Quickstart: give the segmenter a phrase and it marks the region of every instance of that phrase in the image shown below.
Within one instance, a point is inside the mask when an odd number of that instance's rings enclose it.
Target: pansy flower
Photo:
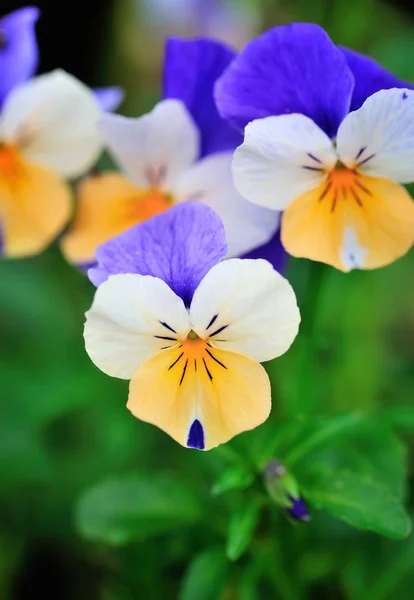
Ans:
[[[244,142],[235,154],[233,169],[236,187],[244,197],[256,204],[284,212],[281,224],[282,243],[290,254],[324,262],[344,271],[356,268],[372,269],[388,264],[408,252],[414,240],[414,204],[406,191],[400,184],[414,181],[414,92],[373,61],[354,52],[336,47],[320,27],[310,24],[294,24],[271,30],[248,44],[225,72],[216,87],[216,100],[222,115],[241,128],[246,126]]]
[[[258,426],[267,418],[271,407],[270,381],[261,363],[279,356],[287,351],[297,334],[300,318],[294,293],[288,281],[265,260],[231,259],[220,262],[227,252],[224,227],[216,213],[203,203],[189,201],[176,206],[167,211],[131,228],[97,249],[98,266],[89,271],[89,277],[98,287],[91,309],[87,313],[84,333],[87,352],[95,365],[110,376],[131,380],[127,407],[136,417],[159,427],[184,446],[207,450],[227,441],[235,435]]]
[[[14,88],[5,99],[0,114],[0,220],[2,231],[4,254],[9,257],[29,256],[41,252],[60,231],[69,219],[71,211],[71,195],[69,186],[64,179],[80,176],[93,165],[101,151],[102,143],[96,124],[101,114],[101,110],[92,92],[78,80],[62,71],[55,71],[49,74],[39,76]]]
[[[34,28],[39,10],[30,6],[9,14],[0,21],[0,245],[4,254],[9,257],[28,256],[42,251],[60,231],[69,219],[71,211],[70,189],[63,178],[80,176],[94,164],[101,150],[101,137],[95,126],[101,111],[93,93],[77,80],[60,70],[29,80],[37,68],[38,52]]]
[[[214,104],[212,92],[214,83],[235,54],[222,43],[206,40],[184,41],[173,39],[167,43],[164,78],[164,99],[148,114],[136,119],[107,115],[101,120],[100,128],[109,149],[123,173],[107,172],[84,179],[79,188],[77,214],[71,228],[62,241],[63,252],[70,261],[80,266],[93,263],[97,246],[130,227],[168,209],[175,204],[188,200],[198,200],[210,206],[220,215],[226,229],[230,256],[238,256],[267,242],[279,228],[279,215],[272,211],[255,206],[240,196],[234,187],[231,171],[232,152],[241,142],[241,135],[220,118]],[[283,253],[277,248],[278,256]]]

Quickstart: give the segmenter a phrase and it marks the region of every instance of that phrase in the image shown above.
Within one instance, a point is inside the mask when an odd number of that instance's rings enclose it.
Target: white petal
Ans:
[[[213,344],[221,348],[244,354],[260,362],[272,359],[286,352],[297,335],[300,319],[294,291],[288,281],[282,276],[265,260],[229,259],[213,267],[201,282],[194,295],[190,309],[190,319],[193,330],[204,339],[210,336]]]
[[[97,124],[101,111],[93,92],[74,77],[61,70],[57,70],[48,74],[37,77],[14,89],[6,100],[0,120],[0,140],[17,143],[26,158],[43,166],[48,167],[66,177],[73,177],[81,175],[94,165],[102,149],[102,138],[97,128]]]
[[[86,349],[94,364],[108,375],[130,380],[138,367],[161,349],[173,346],[177,340],[185,339],[189,331],[189,316],[182,300],[161,279],[133,274],[120,274],[112,276],[98,287],[91,309],[87,312],[84,333]]]
[[[369,175],[387,178],[402,183],[414,182],[414,91],[406,89],[390,89],[379,91],[368,98],[360,109],[349,114],[344,120],[338,129],[337,143],[338,153],[342,161],[350,168],[355,168]]]
[[[239,256],[267,242],[278,228],[280,219],[279,213],[253,204],[241,197],[234,186],[231,170],[232,152],[224,152],[211,155],[196,163],[185,172],[178,180],[172,191],[173,196],[180,200],[197,199],[211,207],[220,216],[225,228],[228,247],[228,256]]]
[[[150,113],[139,118],[133,119],[110,114],[105,114],[100,123],[100,128],[110,150],[119,164],[126,172],[129,178],[140,187],[157,187],[168,191],[177,177],[196,160],[199,152],[199,132],[190,115],[182,102],[173,99],[160,101]]]
[[[253,203],[276,210],[282,210],[291,202],[304,193],[318,186],[326,176],[325,170],[330,170],[335,165],[337,158],[331,139],[310,119],[298,113],[289,115],[273,116],[253,121],[246,126],[244,143],[235,151],[232,170],[236,187],[241,194]]]

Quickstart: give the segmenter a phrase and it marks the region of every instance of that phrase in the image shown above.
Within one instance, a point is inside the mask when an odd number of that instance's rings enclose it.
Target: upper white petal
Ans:
[[[139,118],[128,118],[111,114],[105,114],[99,125],[109,149],[119,164],[125,171],[130,179],[139,187],[157,187],[169,191],[177,177],[196,160],[199,153],[199,132],[183,103],[177,100],[170,99],[159,102],[151,112]]]
[[[140,365],[163,348],[175,343],[165,338],[185,339],[189,331],[189,316],[182,300],[161,279],[133,274],[120,274],[111,276],[97,288],[91,309],[87,312],[84,333],[86,349],[94,364],[108,375],[125,379],[130,379]],[[168,325],[176,334],[166,327],[163,323]]]
[[[402,183],[414,182],[414,91],[406,89],[390,89],[379,91],[368,98],[360,109],[349,114],[344,120],[338,129],[337,143],[338,153],[342,161],[351,168],[357,167],[361,171],[369,175],[387,178]]]
[[[18,144],[23,154],[27,159],[52,169],[66,177],[73,177],[81,175],[94,165],[102,149],[103,141],[97,127],[97,122],[101,114],[101,110],[92,91],[78,80],[64,71],[58,70],[35,78],[15,88],[7,98],[0,119],[0,140]]]
[[[312,120],[302,114],[288,114],[290,115],[272,116],[252,121],[246,126],[244,143],[235,151],[232,169],[236,187],[242,195],[253,203],[276,210],[282,210],[291,202],[304,193],[318,186],[324,179],[327,174],[323,171],[332,169],[337,160],[336,152],[330,139]]]
[[[297,335],[300,321],[300,315],[294,291],[288,281],[273,269],[272,265],[265,260],[229,259],[213,267],[201,282],[194,295],[190,309],[190,318],[192,327],[197,334],[204,339],[210,336],[213,343],[219,347],[244,354],[260,362],[272,359],[286,352]],[[217,330],[224,328],[220,333],[213,335]],[[209,327],[210,323],[215,316],[213,324]]]
[[[172,191],[174,197],[180,200],[198,199],[212,208],[220,216],[225,228],[228,247],[228,256],[239,256],[267,242],[278,228],[280,217],[279,213],[253,204],[242,197],[235,188],[231,171],[232,152],[223,152],[210,155],[190,167],[177,181]]]

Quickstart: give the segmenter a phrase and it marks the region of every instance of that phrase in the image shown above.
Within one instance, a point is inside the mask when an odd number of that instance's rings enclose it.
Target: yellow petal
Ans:
[[[131,380],[129,398],[127,406],[136,417],[159,427],[184,446],[192,446],[207,450],[227,441],[237,434],[255,427],[264,422],[269,414],[271,406],[270,382],[264,368],[258,363],[241,354],[219,349],[199,339],[195,341],[189,339],[171,349],[161,351],[141,366]],[[189,439],[191,427],[197,420],[202,428],[202,444],[196,445]]]
[[[4,243],[4,254],[9,257],[17,257],[28,256],[42,252],[60,232],[70,217],[71,207],[71,196],[69,186],[55,173],[40,166],[19,159],[13,165],[13,169],[9,168],[0,172],[0,217],[2,224]]]
[[[411,247],[414,241],[414,203],[404,188],[395,182],[385,179],[366,176],[347,169],[335,172],[321,185],[297,199],[283,212],[281,233],[282,242],[287,251],[294,256],[307,258],[329,264],[343,271],[348,271],[352,268],[374,269],[389,264],[405,254]]]
[[[138,189],[121,174],[108,172],[85,178],[80,184],[78,190],[78,200],[76,216],[68,232],[62,239],[62,250],[68,260],[77,264],[94,262],[95,250],[101,244],[135,224],[144,220],[167,209],[170,205],[165,195],[155,190],[142,191]]]

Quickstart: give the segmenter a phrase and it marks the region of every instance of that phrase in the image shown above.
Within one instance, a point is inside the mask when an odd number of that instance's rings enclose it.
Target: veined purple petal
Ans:
[[[258,259],[267,259],[279,273],[284,274],[286,267],[288,256],[281,243],[280,238],[280,229],[274,235],[269,242],[251,251],[241,258]]]
[[[38,64],[38,49],[35,31],[35,24],[39,16],[39,10],[34,7],[25,7],[9,14],[0,20],[0,106],[12,88],[30,78],[36,71]]]
[[[98,266],[89,270],[88,274],[91,281],[98,286],[112,274],[131,273],[154,276],[164,280],[177,295],[189,306],[194,292],[207,272],[225,256],[227,248],[223,224],[215,212],[207,206],[199,202],[184,202],[144,222],[134,226],[99,247],[96,252]]]
[[[355,85],[352,97],[350,110],[354,111],[361,107],[367,98],[378,91],[383,89],[402,88],[414,89],[414,85],[408,83],[399,79],[380,65],[376,61],[369,57],[349,49],[341,47],[339,48],[345,57],[355,79]]]
[[[166,45],[164,63],[164,98],[175,98],[181,100],[185,105],[199,129],[201,134],[201,157],[216,152],[234,149],[243,142],[241,134],[219,116],[213,97],[213,89],[216,81],[233,59],[236,52],[221,42],[205,38],[201,38],[193,40],[183,40],[176,38],[170,38]]]
[[[97,99],[99,104],[104,111],[108,112],[112,112],[116,110],[122,102],[124,98],[124,90],[119,87],[106,87],[104,88],[97,88],[93,90]]]
[[[239,128],[243,128],[250,121],[272,115],[295,113],[301,113],[309,117],[331,137],[335,135],[339,125],[349,110],[354,83],[354,78],[342,52],[336,47],[322,28],[314,24],[297,23],[272,29],[250,42],[234,60],[217,82],[215,90],[216,103],[222,117],[229,120]]]

